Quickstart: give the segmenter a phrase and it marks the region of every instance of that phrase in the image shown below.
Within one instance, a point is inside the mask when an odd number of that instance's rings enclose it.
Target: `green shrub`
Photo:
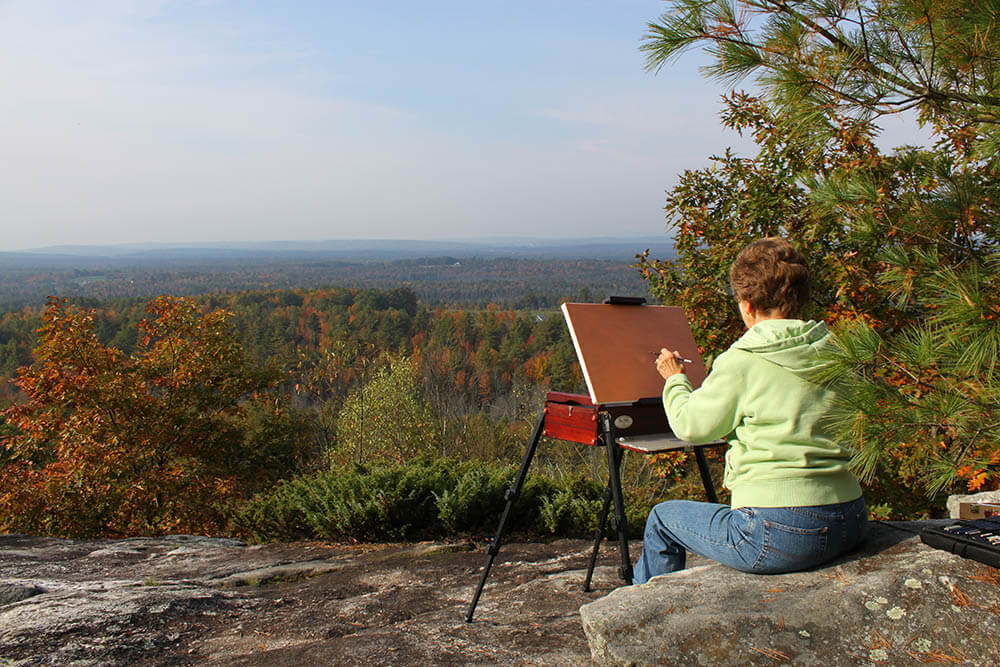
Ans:
[[[429,539],[458,534],[493,534],[505,503],[504,494],[516,475],[515,467],[443,458],[422,458],[406,464],[347,465],[278,484],[273,490],[254,497],[232,517],[237,531],[253,541],[315,539],[375,541]],[[541,536],[583,536],[593,532],[603,497],[603,485],[579,475],[568,475],[555,479],[532,473],[528,477],[512,512],[508,532]],[[629,518],[632,536],[640,535],[648,507],[630,507]]]
[[[491,518],[495,525],[498,520],[499,513],[497,508],[503,508],[505,501],[504,494],[514,479],[509,468],[498,466],[475,465],[462,474],[453,487],[443,489],[435,495],[435,504],[438,516],[443,528],[452,533],[467,531],[473,526],[479,527],[489,525]]]
[[[311,534],[303,508],[306,503],[302,494],[303,488],[301,484],[282,480],[270,491],[259,494],[242,506],[232,519],[238,531],[258,541],[272,540],[287,541],[305,538]]]

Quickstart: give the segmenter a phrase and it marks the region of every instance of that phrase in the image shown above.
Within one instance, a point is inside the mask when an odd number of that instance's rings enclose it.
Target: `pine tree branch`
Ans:
[[[774,5],[812,29],[826,39],[830,44],[843,53],[852,57],[857,55],[857,50],[851,45],[833,32],[826,29],[807,16],[795,10],[786,1],[775,1]],[[876,79],[883,79],[892,83],[897,86],[919,95],[921,93],[920,89],[909,82],[881,69],[867,58],[863,58],[859,64],[863,64],[863,69],[874,75]]]
[[[979,96],[978,99],[971,96],[953,91],[949,93],[934,88],[931,81],[926,81],[923,87],[914,84],[875,65],[870,59],[870,53],[866,52],[865,57],[858,61],[862,68],[876,79],[888,82],[900,89],[908,91],[918,98],[934,103],[943,104],[949,101],[956,101],[971,105],[983,105],[1000,106],[1000,97],[992,96]],[[857,49],[834,32],[824,27],[811,18],[795,10],[784,0],[778,1],[764,0],[765,7],[770,2],[779,10],[796,19],[820,35],[839,51],[851,57],[857,56]],[[1000,122],[987,118],[980,121],[992,123]],[[932,25],[928,16],[928,26]],[[931,47],[936,49],[936,43]],[[841,94],[847,97],[846,93]]]
[[[931,79],[927,77],[927,73],[919,57],[914,55],[910,47],[908,42],[896,26],[892,26],[892,31],[897,37],[901,46],[906,53],[908,60],[913,66],[915,72],[925,89],[930,89],[932,84]],[[898,68],[896,70],[902,74]]]
[[[935,35],[934,26],[928,11],[925,9],[924,14],[924,18],[928,27],[928,33],[930,41],[931,54],[930,61],[930,68],[928,80],[932,81],[934,78],[934,73],[937,60],[937,56],[938,42]]]
[[[871,56],[868,39],[865,21],[860,0],[856,1],[859,19],[857,23],[860,27],[865,53],[865,60],[871,62]]]
[[[976,430],[955,457],[954,462],[955,468],[963,460],[968,452],[976,442],[980,435],[985,431],[1000,427],[1000,423],[996,423]]]

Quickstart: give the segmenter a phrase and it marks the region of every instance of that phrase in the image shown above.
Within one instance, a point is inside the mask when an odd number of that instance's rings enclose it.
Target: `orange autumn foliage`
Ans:
[[[3,416],[18,431],[3,441],[11,457],[0,470],[0,530],[65,536],[128,535],[177,532],[216,533],[225,530],[227,513],[236,502],[289,470],[297,455],[305,424],[267,394],[278,378],[248,366],[229,326],[230,314],[222,310],[200,313],[194,300],[162,297],[150,302],[139,328],[139,345],[131,356],[99,342],[94,330],[94,312],[51,298],[42,319],[34,364],[20,369],[16,382],[28,400],[5,411]]]

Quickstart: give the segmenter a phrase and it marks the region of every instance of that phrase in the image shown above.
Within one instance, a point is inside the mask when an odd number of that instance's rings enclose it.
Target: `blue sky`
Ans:
[[[500,3],[424,1],[345,2],[190,0],[0,0],[0,137],[5,153],[0,169],[1,250],[68,244],[336,239],[341,238],[460,239],[505,236],[545,238],[663,234],[663,195],[683,169],[704,166],[710,154],[747,143],[717,126],[720,86],[698,76],[696,53],[654,76],[646,73],[638,47],[646,25],[666,8],[660,0],[511,0]]]

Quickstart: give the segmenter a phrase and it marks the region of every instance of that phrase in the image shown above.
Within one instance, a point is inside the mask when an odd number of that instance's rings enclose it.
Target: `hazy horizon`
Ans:
[[[563,245],[609,241],[621,243],[653,240],[664,243],[672,242],[670,238],[664,231],[659,234],[628,236],[601,234],[586,236],[580,235],[571,237],[559,236],[487,236],[422,239],[413,237],[383,238],[351,237],[299,239],[283,239],[279,238],[255,240],[227,239],[215,241],[167,241],[153,240],[134,242],[87,243],[61,244],[57,243],[33,247],[11,252],[31,252],[50,248],[69,247],[87,248],[98,247],[166,247],[185,248],[238,247],[326,244],[343,243],[354,244],[367,243],[378,244],[409,243],[413,244],[502,245],[558,244]]]

